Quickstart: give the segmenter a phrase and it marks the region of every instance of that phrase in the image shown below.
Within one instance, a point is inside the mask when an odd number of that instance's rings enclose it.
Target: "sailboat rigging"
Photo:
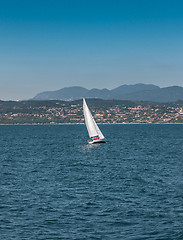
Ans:
[[[83,107],[84,117],[85,121],[89,136],[91,139],[92,140],[88,142],[91,144],[98,143],[105,143],[105,138],[95,121],[88,107],[84,98],[83,99]]]

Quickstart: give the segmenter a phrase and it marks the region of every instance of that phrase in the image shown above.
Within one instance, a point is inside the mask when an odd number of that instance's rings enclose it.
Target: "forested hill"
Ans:
[[[69,101],[53,100],[49,100],[43,101],[45,100],[38,100],[18,101],[4,101],[0,100],[0,112],[6,112],[4,111],[10,112],[8,111],[16,112],[20,110],[28,112],[30,112],[35,108],[41,108],[46,107],[44,108],[51,107],[56,107],[64,105],[64,106],[69,107],[72,105],[78,105],[82,106],[82,99],[78,99],[80,100]],[[108,107],[118,105],[129,107],[133,107],[138,105],[145,106],[154,106],[158,105],[163,106],[161,105],[168,106],[177,106],[183,107],[183,100],[181,100],[173,102],[164,103],[160,103],[149,101],[140,101],[120,100],[108,100],[98,99],[88,98],[90,99],[86,99],[88,106],[95,107]]]
[[[40,111],[44,108],[50,108],[52,107],[57,108],[61,106],[64,106],[69,108],[72,105],[77,105],[82,106],[82,99],[78,99],[80,100],[69,101],[53,100],[45,100],[47,101],[42,100],[38,100],[18,101],[0,101],[0,112],[20,112],[18,111],[26,112],[28,113],[33,111],[33,109],[37,109],[37,111],[40,107]],[[112,100],[92,99],[87,99],[87,104],[90,106],[101,107],[101,106],[105,108],[106,107],[117,105],[134,106],[138,104],[138,102],[132,101]],[[145,105],[149,104],[148,102],[143,102],[140,104]],[[156,103],[152,103],[150,104],[155,104]]]

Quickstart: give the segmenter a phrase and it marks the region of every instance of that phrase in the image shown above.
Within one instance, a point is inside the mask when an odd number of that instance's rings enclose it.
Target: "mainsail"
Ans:
[[[89,135],[90,139],[91,138],[98,136],[99,136],[100,139],[104,139],[105,138],[100,130],[93,117],[88,107],[84,98],[83,99],[83,109],[85,121]]]

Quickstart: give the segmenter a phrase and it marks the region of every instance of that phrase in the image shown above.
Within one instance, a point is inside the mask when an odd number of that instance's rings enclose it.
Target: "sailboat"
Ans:
[[[86,101],[83,97],[83,109],[85,121],[89,136],[92,139],[89,141],[87,141],[91,144],[102,143],[106,143],[105,138],[95,121],[86,103]]]

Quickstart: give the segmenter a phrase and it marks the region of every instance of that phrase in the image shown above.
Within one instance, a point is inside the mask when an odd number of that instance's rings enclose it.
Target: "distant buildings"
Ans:
[[[109,107],[103,106],[95,106],[90,108],[93,115],[97,123],[104,123],[108,124],[113,123],[172,123],[183,123],[183,108],[177,105],[173,106],[165,105],[153,105],[143,106],[138,103],[137,106],[128,106],[117,104]],[[13,106],[7,110],[2,110],[0,113],[0,124],[52,124],[71,123],[80,124],[84,123],[82,104],[65,104],[57,103],[53,106],[50,106],[42,104],[41,106],[38,104],[20,107]]]

